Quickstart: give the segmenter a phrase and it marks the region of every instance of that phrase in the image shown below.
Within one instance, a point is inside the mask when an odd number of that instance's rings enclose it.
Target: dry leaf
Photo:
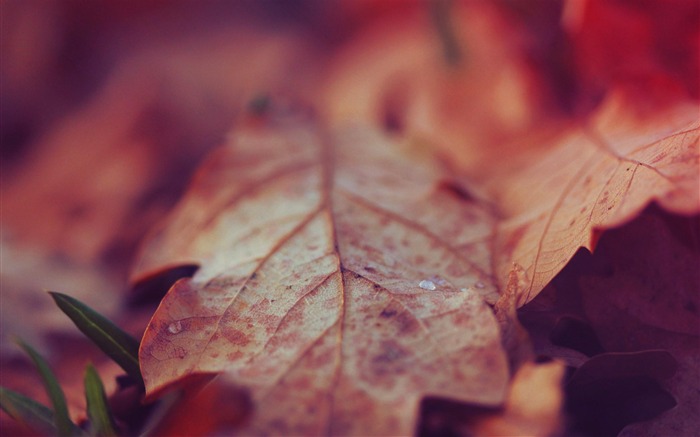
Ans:
[[[645,435],[651,436],[692,435],[700,422],[697,406],[700,401],[697,384],[700,379],[700,369],[697,358],[700,351],[700,317],[698,311],[700,307],[700,276],[697,269],[700,259],[697,220],[686,220],[684,224],[691,227],[689,236],[673,235],[669,223],[659,214],[646,214],[627,227],[614,231],[603,247],[606,259],[599,261],[609,265],[615,275],[593,275],[582,278],[580,284],[584,310],[606,350],[621,351],[662,348],[670,352],[678,362],[678,371],[663,385],[675,397],[678,405],[653,421],[629,425],[622,431],[621,436]]]
[[[311,75],[306,69],[313,63],[308,45],[289,31],[270,36],[248,27],[175,40],[167,44],[153,42],[119,63],[103,87],[83,106],[60,119],[31,146],[20,162],[3,173],[3,223],[9,236],[21,242],[62,254],[82,264],[103,262],[117,268],[130,261],[133,249],[147,228],[170,207],[181,193],[190,174],[206,152],[220,141],[236,112],[257,94],[292,87],[299,92]],[[239,69],[240,63],[247,64],[247,69]]]
[[[157,437],[227,435],[235,434],[235,429],[240,427],[249,419],[251,407],[249,398],[244,390],[239,386],[225,382],[221,378],[211,381],[206,378],[200,381],[188,383],[187,389],[168,395],[163,401],[171,405],[159,405],[166,408],[162,418],[149,434]]]
[[[692,213],[700,210],[700,196],[698,182],[700,178],[697,105],[689,103],[640,112],[621,93],[610,97],[584,128],[570,130],[564,135],[544,140],[546,150],[520,143],[507,162],[494,156],[491,164],[483,163],[490,173],[481,175],[481,181],[476,183],[498,206],[503,219],[499,222],[493,249],[495,276],[504,282],[514,263],[524,268],[524,279],[519,299],[519,307],[534,298],[566,264],[579,247],[595,248],[596,231],[618,225],[636,215],[651,201],[655,201],[667,210],[679,213]]]
[[[421,406],[421,421],[414,435],[431,436],[457,435],[462,436],[557,436],[562,429],[563,419],[562,413],[563,395],[561,387],[565,369],[564,364],[555,360],[541,364],[530,362],[524,363],[513,377],[505,403],[497,408],[476,404],[459,403],[447,399],[429,398],[424,399]]]
[[[561,391],[561,382],[564,375],[564,367],[562,362],[554,362],[538,365],[527,363],[519,369],[510,385],[510,391],[502,413],[485,417],[475,423],[472,427],[474,436],[549,436],[556,435],[560,430],[562,421],[560,415],[563,399]]]
[[[136,271],[136,279],[146,277],[166,267],[194,263],[202,266],[193,278],[178,281],[161,303],[144,336],[141,352],[142,370],[150,396],[192,374],[226,371],[229,379],[248,388],[258,408],[247,432],[293,434],[407,434],[412,432],[420,399],[428,394],[495,406],[503,401],[508,377],[506,358],[501,348],[496,318],[483,300],[493,301],[498,295],[490,275],[471,260],[488,257],[485,239],[490,233],[492,219],[487,210],[464,200],[439,183],[440,172],[427,155],[359,129],[324,135],[306,118],[269,120],[240,132],[202,166],[189,192],[165,226],[153,236]]]
[[[700,249],[697,233],[698,217],[673,216],[656,208],[648,208],[630,224],[605,232],[593,256],[582,250],[542,294],[520,310],[519,316],[532,336],[537,353],[564,359],[579,369],[567,387],[567,404],[572,417],[570,426],[587,429],[595,435],[639,435],[661,436],[672,435],[692,435],[700,420],[695,410],[698,402],[697,385],[700,375],[695,357],[700,349],[700,321],[698,317],[700,278],[697,272]]]

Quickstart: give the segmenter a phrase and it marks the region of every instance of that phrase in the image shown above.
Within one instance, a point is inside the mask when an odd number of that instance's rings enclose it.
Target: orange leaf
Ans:
[[[508,162],[495,155],[482,165],[491,172],[484,173],[477,185],[499,205],[503,218],[498,225],[493,250],[496,277],[504,283],[514,263],[524,270],[519,306],[532,299],[564,266],[580,246],[594,249],[596,230],[609,228],[631,219],[651,201],[656,201],[667,210],[687,214],[700,210],[699,173],[700,146],[698,140],[697,104],[681,104],[641,112],[620,93],[610,97],[583,128],[567,130],[563,135],[545,141],[546,151],[536,143],[523,141],[511,149]]]

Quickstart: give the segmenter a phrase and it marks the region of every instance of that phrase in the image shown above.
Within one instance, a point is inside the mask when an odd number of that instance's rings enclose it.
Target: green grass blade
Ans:
[[[78,300],[69,296],[55,292],[49,292],[60,309],[73,321],[75,325],[105,353],[124,369],[129,376],[139,383],[143,384],[138,361],[139,342],[134,338],[122,330],[106,318]]]
[[[103,384],[97,372],[92,364],[88,364],[85,371],[84,380],[85,392],[87,404],[87,412],[90,424],[91,435],[102,437],[109,437],[117,435],[113,425],[114,421],[108,406]]]
[[[15,420],[25,425],[31,429],[46,435],[56,435],[58,432],[54,422],[54,413],[48,407],[21,394],[6,388],[0,386],[0,408]]]
[[[54,411],[54,418],[59,437],[67,437],[72,436],[75,426],[70,419],[64,393],[51,369],[45,359],[29,345],[18,338],[17,342],[22,349],[28,354],[40,374],[47,393],[51,401]]]

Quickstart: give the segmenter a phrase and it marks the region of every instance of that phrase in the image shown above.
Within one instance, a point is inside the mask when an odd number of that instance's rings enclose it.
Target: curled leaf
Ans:
[[[689,101],[675,104],[649,112],[637,111],[623,91],[610,96],[588,122],[585,128],[567,130],[547,139],[535,138],[514,144],[510,159],[505,161],[499,156],[492,156],[494,165],[487,166],[489,173],[481,175],[483,182],[479,185],[492,198],[497,199],[503,219],[499,221],[493,248],[497,279],[505,280],[514,263],[522,266],[523,279],[518,301],[518,307],[533,299],[567,263],[581,246],[592,250],[596,247],[598,231],[620,225],[636,215],[653,200],[670,212],[690,214],[700,210],[700,193],[698,189],[700,150],[697,106]],[[546,152],[537,149],[535,142],[548,144]]]

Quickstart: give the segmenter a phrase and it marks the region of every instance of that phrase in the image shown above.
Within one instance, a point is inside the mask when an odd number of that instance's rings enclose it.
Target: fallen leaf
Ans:
[[[580,247],[594,249],[598,231],[618,225],[634,217],[650,202],[654,201],[669,211],[686,214],[700,211],[700,195],[698,183],[700,179],[697,104],[683,103],[648,111],[631,105],[623,92],[611,96],[581,129],[567,129],[565,133],[539,140],[548,145],[543,147],[524,142],[514,146],[507,161],[494,156],[490,164],[485,161],[481,180],[473,183],[498,205],[502,217],[495,232],[496,237],[493,249],[495,276],[504,285],[514,263],[523,269],[523,286],[519,294],[518,307],[532,300],[566,264]]]
[[[678,370],[663,386],[675,397],[678,405],[655,420],[629,425],[621,432],[621,436],[643,435],[654,436],[677,435],[692,435],[700,422],[697,406],[700,401],[697,384],[700,379],[700,367],[696,358],[700,352],[700,317],[698,313],[700,306],[700,276],[696,268],[700,262],[700,246],[697,237],[697,219],[686,219],[684,224],[690,227],[690,238],[672,234],[670,225],[661,214],[645,214],[628,227],[615,231],[605,243],[605,258],[599,261],[610,266],[615,275],[592,274],[581,279],[581,293],[586,314],[607,350],[626,351],[660,348],[669,351],[678,362]]]
[[[173,205],[184,189],[189,176],[203,156],[220,141],[235,114],[257,94],[294,87],[298,92],[313,74],[301,74],[312,64],[311,47],[295,34],[281,31],[274,35],[263,34],[259,29],[243,28],[181,38],[165,44],[152,41],[119,62],[105,82],[87,102],[47,127],[16,164],[2,173],[3,223],[7,236],[23,244],[61,254],[83,265],[105,264],[116,271],[130,262],[136,245],[148,228]],[[247,69],[239,68],[240,63],[246,63]],[[303,67],[296,63],[304,59]]]
[[[538,365],[531,363],[527,363],[521,366],[511,382],[509,394],[503,410],[500,414],[487,416],[475,423],[472,427],[474,436],[547,436],[556,435],[561,429],[562,422],[561,409],[564,400],[561,390],[561,384],[564,374],[564,365],[560,362],[553,361],[548,363]]]
[[[238,386],[216,379],[205,384],[198,383],[188,385],[187,389],[167,395],[158,408],[164,409],[160,423],[157,423],[148,434],[156,437],[183,436],[227,435],[235,433],[235,429],[241,427],[250,416],[251,405],[247,393]]]
[[[527,362],[522,365],[512,379],[506,401],[503,405],[495,407],[454,402],[446,399],[432,398],[424,399],[421,406],[421,421],[415,435],[422,436],[440,436],[449,435],[472,436],[545,436],[559,435],[564,421],[562,414],[563,394],[561,388],[565,368],[562,362],[550,360],[546,363]]]
[[[630,223],[606,232],[593,255],[583,249],[542,294],[519,310],[519,317],[531,335],[536,353],[566,360],[570,366],[577,368],[567,388],[567,403],[573,422],[569,425],[596,435],[692,435],[700,420],[695,410],[698,402],[697,385],[700,374],[695,358],[700,350],[700,321],[698,317],[700,277],[697,272],[700,250],[697,234],[698,216],[687,217],[670,215],[655,207],[649,207]]]
[[[655,418],[660,414],[676,406],[675,398],[662,387],[663,380],[673,375],[676,370],[676,362],[672,355],[662,350],[648,350],[634,353],[604,353],[593,357],[576,370],[566,384],[566,407],[569,418],[569,430],[576,434],[613,437],[618,435],[625,426],[631,423],[648,421]]]
[[[216,151],[197,173],[190,190],[165,225],[152,236],[135,271],[136,281],[172,266],[195,263],[201,266],[193,278],[178,281],[162,301],[144,336],[140,356],[143,376],[150,396],[193,374],[226,372],[227,378],[249,389],[257,409],[246,432],[257,434],[411,434],[420,400],[426,394],[496,406],[503,401],[509,374],[495,317],[483,300],[494,302],[498,296],[492,276],[471,259],[489,259],[487,242],[493,219],[488,210],[463,198],[440,182],[441,172],[428,154],[359,128],[324,134],[308,117],[270,118],[237,132],[228,145]]]

